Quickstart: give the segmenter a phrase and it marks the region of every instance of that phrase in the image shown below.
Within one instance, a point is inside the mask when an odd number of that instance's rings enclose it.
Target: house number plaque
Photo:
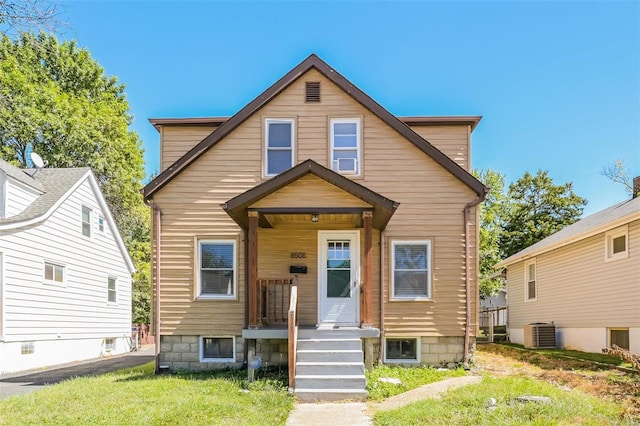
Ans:
[[[291,251],[290,256],[293,259],[297,259],[306,258],[306,253],[304,252],[292,252]]]

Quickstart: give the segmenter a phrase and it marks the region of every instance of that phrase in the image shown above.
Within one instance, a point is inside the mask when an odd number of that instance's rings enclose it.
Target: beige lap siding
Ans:
[[[162,210],[162,308],[162,334],[214,335],[239,334],[244,322],[244,233],[221,208],[220,204],[263,182],[264,118],[293,118],[295,122],[295,164],[310,158],[324,166],[329,165],[329,125],[331,118],[357,118],[361,119],[363,175],[352,179],[401,205],[387,226],[386,237],[430,238],[433,242],[433,282],[434,300],[430,302],[391,302],[385,297],[386,328],[400,335],[458,336],[463,334],[465,318],[464,244],[463,207],[475,198],[475,193],[436,162],[319,73],[312,69],[238,127],[155,194],[153,198]],[[238,299],[234,301],[194,301],[196,272],[194,246],[195,237],[238,239]],[[275,274],[288,272],[287,266],[292,259],[287,257],[286,238],[277,235],[278,226],[272,230],[259,229],[259,276],[267,272],[269,261],[261,261],[264,256],[281,256],[273,264]],[[195,142],[200,135],[193,128],[184,138],[184,146],[179,143],[181,127],[170,130],[165,125],[163,134],[177,139],[167,145],[163,161],[177,155],[178,149]],[[373,320],[379,322],[380,237],[377,230],[374,234],[374,282]],[[447,140],[446,133],[450,130],[456,148],[463,143],[460,138],[468,129],[467,125],[451,125],[436,129],[439,136],[434,142]],[[305,81],[321,81],[321,103],[304,103]],[[303,317],[305,321],[315,321],[313,294],[303,301]],[[387,238],[385,243],[383,285],[386,293],[389,288],[390,264]],[[317,249],[315,228],[309,227],[309,239],[299,245],[310,254]],[[471,227],[472,277],[476,271],[476,228]],[[278,255],[261,253],[270,237],[280,251]],[[320,189],[329,191],[327,204],[342,200],[332,188],[320,185]],[[473,319],[475,325],[477,282],[472,279]],[[307,258],[309,270],[318,268],[314,258]],[[313,277],[308,273],[301,285],[311,286]],[[287,191],[283,190],[275,199],[281,204]],[[313,201],[321,203],[325,198],[312,196]],[[306,178],[291,186],[308,184]],[[472,208],[472,219],[477,212]]]

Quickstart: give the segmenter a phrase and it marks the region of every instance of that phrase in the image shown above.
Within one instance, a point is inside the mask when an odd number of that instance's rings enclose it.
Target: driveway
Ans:
[[[135,367],[154,360],[155,356],[154,345],[144,345],[138,351],[112,357],[81,361],[38,369],[0,375],[0,400],[12,396],[35,391],[47,386],[59,383],[72,378],[99,375],[126,368]]]

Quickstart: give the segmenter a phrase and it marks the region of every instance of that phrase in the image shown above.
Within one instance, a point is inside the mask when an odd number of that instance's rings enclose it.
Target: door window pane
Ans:
[[[351,296],[351,276],[350,241],[329,241],[327,251],[327,297],[342,297],[347,298]]]

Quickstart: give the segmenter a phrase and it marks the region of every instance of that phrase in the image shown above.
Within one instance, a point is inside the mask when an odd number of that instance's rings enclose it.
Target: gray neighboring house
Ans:
[[[508,329],[510,340],[515,343],[524,344],[526,325],[534,323],[555,323],[557,347],[591,352],[598,352],[614,343],[635,353],[640,353],[640,197],[636,197],[640,189],[640,178],[634,178],[634,197],[587,217],[498,263],[495,268],[506,268],[509,318]]]
[[[0,373],[11,372],[126,352],[130,349],[131,321],[131,277],[134,267],[94,176],[89,168],[45,168],[37,170],[22,170],[0,159]]]

